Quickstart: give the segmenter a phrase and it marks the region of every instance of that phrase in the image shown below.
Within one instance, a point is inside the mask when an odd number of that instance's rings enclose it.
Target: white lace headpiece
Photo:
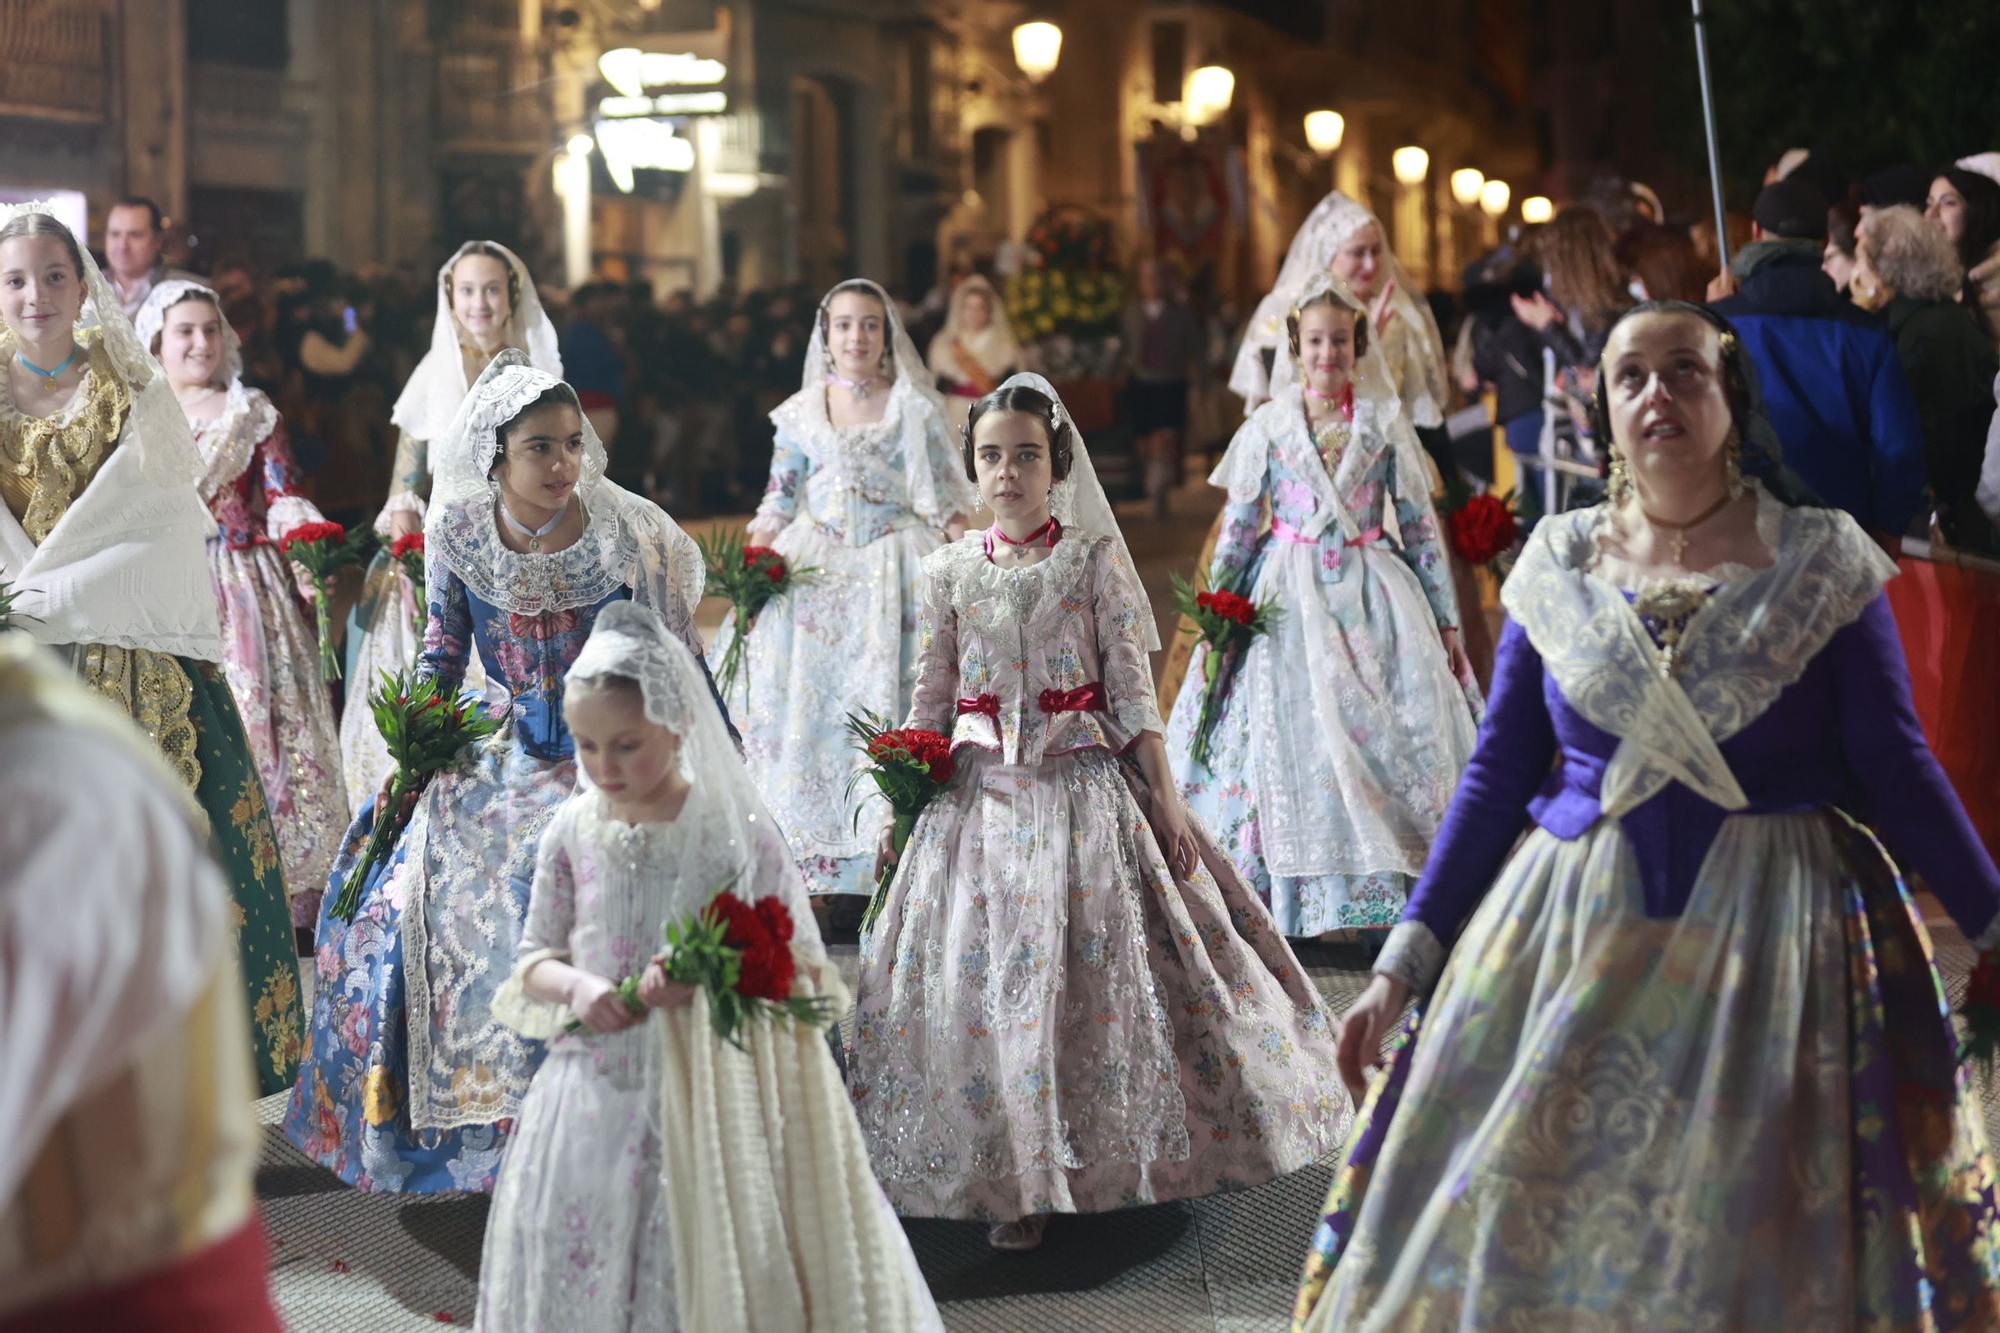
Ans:
[[[526,351],[529,364],[558,378],[563,374],[557,332],[545,311],[527,266],[516,254],[495,242],[474,240],[464,243],[438,271],[437,306],[430,348],[413,372],[392,410],[392,423],[419,440],[434,442],[443,438],[468,390],[461,345],[462,331],[451,309],[451,275],[456,264],[476,247],[490,247],[505,257],[517,295],[507,323],[507,345]]]
[[[221,369],[225,385],[239,381],[245,369],[241,342],[222,310],[223,302],[214,290],[192,279],[172,279],[158,284],[151,290],[134,320],[135,332],[142,346],[150,351],[154,340],[163,330],[167,311],[190,297],[206,301],[214,307],[220,320],[223,351]]]
[[[242,345],[222,308],[222,301],[214,290],[191,279],[173,279],[153,287],[135,320],[135,330],[143,345],[149,349],[164,327],[166,315],[174,306],[189,298],[205,300],[215,308],[220,323],[223,351],[220,369],[228,395],[221,416],[200,431],[197,445],[206,459],[200,490],[205,499],[213,496],[222,487],[233,483],[250,463],[256,445],[269,437],[279,422],[275,408],[265,395],[244,385]]]
[[[1410,365],[1394,367],[1395,372],[1412,382],[1401,386],[1401,395],[1412,408],[1413,417],[1440,417],[1445,398],[1443,341],[1427,304],[1387,245],[1389,232],[1367,208],[1336,189],[1321,200],[1296,233],[1272,289],[1260,301],[1240,344],[1228,387],[1244,399],[1247,412],[1296,381],[1289,361],[1284,322],[1310,278],[1328,269],[1348,238],[1372,223],[1384,236],[1383,280],[1396,284],[1391,307],[1417,339]],[[1267,349],[1277,353],[1273,370],[1267,378],[1261,355]]]
[[[1053,487],[1050,500],[1051,512],[1067,531],[1103,535],[1115,543],[1127,567],[1136,570],[1110,501],[1098,478],[1081,431],[1052,384],[1039,373],[1023,372],[1012,375],[998,387],[1002,391],[1017,386],[1034,389],[1052,402],[1058,425],[1067,424],[1071,435],[1072,453],[1068,476]],[[1161,645],[1157,626],[1148,601],[1140,599],[1146,650],[1158,651]]]
[[[699,600],[706,573],[696,544],[656,505],[606,479],[607,450],[587,417],[580,413],[584,452],[575,488],[587,520],[584,534],[561,568],[507,550],[496,534],[497,484],[490,477],[501,450],[500,429],[545,392],[566,385],[558,377],[530,364],[527,352],[508,347],[489,364],[463,399],[449,427],[432,450],[433,494],[425,522],[427,566],[443,561],[479,596],[514,613],[533,614],[594,604],[621,583],[629,584],[640,601],[675,619],[686,615]]]
[[[692,654],[654,610],[623,600],[600,611],[586,643],[564,677],[567,687],[600,683],[609,678],[622,678],[638,684],[646,720],[680,737],[679,770],[695,789],[681,817],[687,827],[738,829],[757,824],[777,829],[726,731],[708,684]],[[781,892],[775,886],[744,884],[737,889],[740,894]],[[781,896],[803,902],[804,885],[801,877]],[[727,866],[708,871],[716,886],[734,872]],[[579,783],[589,788],[588,773],[579,765]],[[796,865],[788,863],[789,877],[798,875]],[[752,850],[744,843],[739,853]]]

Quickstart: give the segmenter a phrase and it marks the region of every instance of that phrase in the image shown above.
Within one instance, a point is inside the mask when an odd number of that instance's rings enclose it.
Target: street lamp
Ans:
[[[1038,83],[1046,79],[1056,68],[1059,62],[1063,37],[1061,29],[1052,22],[1038,20],[1020,24],[1012,30],[1012,44],[1016,63],[1031,83]]]
[[[1498,218],[1507,212],[1511,196],[1510,188],[1504,180],[1492,179],[1484,182],[1479,192],[1478,201],[1481,210],[1489,217]]]
[[[1196,126],[1208,124],[1227,112],[1232,100],[1235,76],[1227,67],[1212,64],[1199,67],[1189,73],[1184,84],[1183,97],[1186,120]]]
[[[1454,171],[1449,178],[1450,189],[1455,200],[1461,207],[1471,207],[1479,202],[1485,182],[1484,174],[1476,168],[1464,167]]]
[[[1523,221],[1530,224],[1543,224],[1552,220],[1555,210],[1552,201],[1544,196],[1536,195],[1523,199],[1520,210]]]
[[[1428,175],[1430,156],[1425,149],[1412,145],[1397,148],[1392,155],[1392,170],[1397,180],[1404,185],[1417,185]]]
[[[1304,118],[1304,131],[1309,146],[1315,154],[1326,156],[1338,150],[1344,138],[1344,119],[1340,113],[1326,109],[1310,111]]]

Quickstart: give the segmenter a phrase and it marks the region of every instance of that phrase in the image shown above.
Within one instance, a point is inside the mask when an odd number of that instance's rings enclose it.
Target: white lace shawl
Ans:
[[[1799,677],[1837,631],[1856,620],[1897,567],[1849,516],[1832,508],[1787,508],[1758,487],[1759,529],[1773,547],[1773,563],[1765,569],[1716,571],[1728,577],[1684,628],[1672,677],[1662,671],[1660,651],[1622,591],[1595,573],[1604,505],[1556,516],[1540,524],[1501,594],[1506,611],[1520,624],[1571,708],[1621,741],[1602,779],[1602,812],[1614,817],[1638,807],[1675,780],[1724,809],[1741,809],[1748,801],[1718,747],[1754,721]]]

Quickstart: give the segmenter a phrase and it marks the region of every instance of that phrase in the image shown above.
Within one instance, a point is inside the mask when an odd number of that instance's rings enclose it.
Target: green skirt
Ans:
[[[251,1020],[254,1064],[261,1096],[285,1090],[294,1082],[303,1046],[303,1008],[295,943],[274,827],[236,707],[220,668],[211,663],[181,658],[195,694],[188,716],[196,732],[196,755],[202,771],[195,795],[210,822],[212,851],[230,883],[240,962]]]

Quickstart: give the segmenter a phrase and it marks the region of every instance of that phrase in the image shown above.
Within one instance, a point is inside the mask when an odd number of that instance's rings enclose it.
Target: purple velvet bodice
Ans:
[[[1978,938],[2000,908],[2000,877],[1926,742],[1914,710],[1900,640],[1885,596],[1878,596],[1855,621],[1836,632],[1796,681],[1758,718],[1718,746],[1751,805],[1740,814],[1767,814],[1837,807],[1870,826],[1903,868],[1921,875],[1968,937]],[[1525,632],[1510,620],[1502,633],[1484,727],[1403,919],[1422,923],[1448,945],[1485,892],[1529,819],[1561,840],[1580,838],[1600,818],[1600,783],[1620,740],[1571,709]],[[1675,782],[1620,818],[1639,864],[1649,916],[1679,915],[1727,811]]]

